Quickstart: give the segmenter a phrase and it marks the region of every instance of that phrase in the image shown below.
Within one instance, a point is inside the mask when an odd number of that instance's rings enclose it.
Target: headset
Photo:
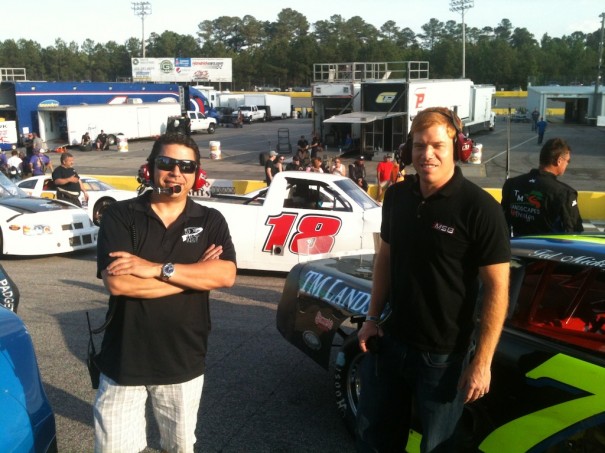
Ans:
[[[458,127],[458,123],[460,120],[454,112],[448,109],[449,115],[439,110],[433,110],[432,112],[440,114],[448,118],[455,129],[456,133],[453,139],[454,147],[454,157],[455,161],[467,162],[471,156],[472,150],[472,140],[465,136],[462,130]],[[401,161],[404,165],[410,165],[412,161],[413,137],[411,131],[407,137],[400,157]]]
[[[144,184],[148,186],[152,186],[152,176],[150,170],[149,163],[144,163],[146,164],[141,165],[138,171],[137,181],[141,184]],[[207,173],[198,165],[196,171],[195,180],[193,186],[191,190],[197,191],[202,189],[206,185],[206,181]]]

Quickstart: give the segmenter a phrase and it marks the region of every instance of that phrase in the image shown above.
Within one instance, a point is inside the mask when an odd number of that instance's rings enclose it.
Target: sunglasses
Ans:
[[[197,163],[193,160],[183,160],[175,159],[165,156],[160,156],[155,159],[155,165],[157,169],[164,171],[172,171],[176,165],[178,166],[181,173],[186,174],[191,174],[195,172],[197,168]]]

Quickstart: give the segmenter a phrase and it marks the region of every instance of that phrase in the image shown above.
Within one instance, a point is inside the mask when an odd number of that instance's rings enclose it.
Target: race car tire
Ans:
[[[93,222],[96,226],[100,226],[101,220],[104,212],[108,206],[115,202],[115,200],[108,198],[104,198],[97,201],[93,209],[93,213],[92,218],[93,218]]]
[[[359,367],[364,354],[360,349],[356,332],[346,338],[341,348],[338,352],[334,367],[333,381],[336,400],[336,407],[348,431],[353,435],[355,434],[357,407],[360,389],[360,382]]]

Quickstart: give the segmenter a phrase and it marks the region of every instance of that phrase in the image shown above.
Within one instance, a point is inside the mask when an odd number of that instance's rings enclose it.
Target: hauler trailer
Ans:
[[[79,145],[84,134],[88,132],[93,141],[102,130],[108,135],[108,145],[116,144],[117,136],[121,134],[127,139],[134,139],[151,137],[166,133],[167,121],[170,116],[179,116],[182,108],[178,102],[166,102],[110,105],[90,105],[68,106],[41,108],[38,112],[38,121],[42,140],[49,141],[61,138],[62,132],[53,127],[56,124],[65,124],[68,145]]]
[[[352,103],[352,111],[322,119],[322,131],[330,130],[327,126],[344,129],[348,127],[353,131],[353,126],[359,127],[360,133],[355,151],[370,156],[377,152],[386,151],[395,151],[405,140],[412,121],[418,112],[426,108],[439,106],[448,108],[456,112],[463,122],[466,134],[481,129],[493,130],[495,123],[495,115],[491,110],[495,87],[491,85],[475,85],[469,79],[428,79],[428,62],[398,62],[385,64],[372,73],[376,63],[359,63],[358,77],[363,76],[364,80],[360,82],[359,99],[358,104]]]

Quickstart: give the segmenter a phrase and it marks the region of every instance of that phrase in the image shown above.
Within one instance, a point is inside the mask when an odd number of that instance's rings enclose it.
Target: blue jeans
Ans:
[[[464,392],[457,389],[459,379],[462,372],[469,363],[470,350],[462,353],[438,354],[423,352],[413,348],[385,334],[379,341],[377,354],[367,353],[361,365],[361,391],[357,415],[357,452],[404,452],[407,443],[412,417],[412,405],[420,422],[422,434],[421,452],[449,452],[456,451],[456,442],[453,435],[464,406]]]

